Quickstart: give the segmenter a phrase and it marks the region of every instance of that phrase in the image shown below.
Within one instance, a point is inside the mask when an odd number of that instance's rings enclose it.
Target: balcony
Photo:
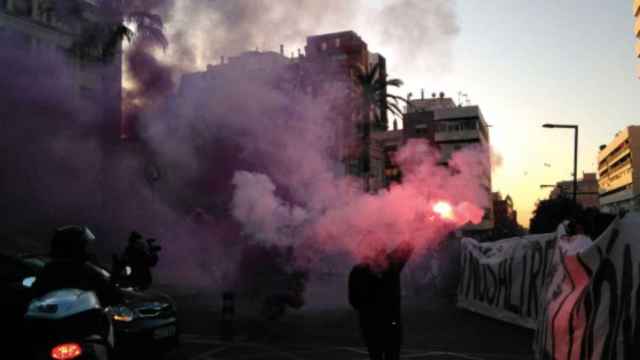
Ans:
[[[636,17],[640,16],[640,0],[634,0],[633,11],[633,12]]]

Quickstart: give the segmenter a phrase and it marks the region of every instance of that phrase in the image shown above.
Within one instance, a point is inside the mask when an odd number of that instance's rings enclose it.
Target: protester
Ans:
[[[612,222],[615,217],[614,215],[603,213],[596,209],[590,208],[581,211],[573,218],[563,221],[558,227],[557,233],[558,235],[558,246],[564,255],[576,255],[587,249],[593,244],[593,240],[597,239],[606,229]],[[623,213],[619,216],[624,217]]]
[[[585,235],[584,228],[582,225],[573,221],[567,220],[560,224],[557,231],[558,235],[558,240],[557,244],[562,254],[566,256],[572,256],[580,253],[588,248],[592,245],[592,239]]]
[[[399,359],[402,337],[401,296],[401,290],[400,277],[402,270],[413,252],[414,248],[411,243],[403,243],[391,252],[379,248],[372,256],[366,256],[363,261],[352,269],[349,279],[349,302],[358,312],[361,331],[371,359],[376,360],[394,360]]]
[[[156,239],[150,239],[144,240],[141,234],[133,230],[129,237],[127,247],[125,248],[123,256],[119,259],[119,263],[125,267],[129,265],[131,272],[127,277],[129,283],[138,288],[144,290],[150,287],[152,283],[152,277],[151,268],[155,266],[158,261],[158,253],[161,248],[155,244]]]
[[[65,226],[56,230],[51,242],[50,254],[52,259],[39,273],[32,287],[35,297],[40,297],[52,291],[61,289],[70,288],[90,291],[94,291],[102,304],[107,305],[115,304],[120,302],[120,294],[114,284],[111,283],[105,272],[89,261],[94,256],[92,249],[96,238],[86,226]]]

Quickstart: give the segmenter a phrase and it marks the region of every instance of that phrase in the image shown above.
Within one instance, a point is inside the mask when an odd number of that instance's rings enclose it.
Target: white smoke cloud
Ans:
[[[307,219],[308,215],[303,208],[289,204],[277,197],[275,193],[276,187],[267,175],[243,171],[237,171],[234,176],[232,182],[235,187],[234,197],[232,203],[232,216],[244,225],[244,229],[258,239],[284,244],[290,240],[291,233]]]
[[[410,67],[420,70],[442,71],[447,69],[451,61],[450,47],[459,30],[456,17],[454,0],[386,0],[377,4],[367,0],[280,0],[276,2],[267,0],[192,0],[188,1],[176,1],[167,18],[167,29],[173,46],[168,51],[168,61],[178,64],[183,68],[202,69],[208,64],[218,63],[221,56],[234,56],[241,52],[254,49],[279,51],[279,44],[285,44],[285,55],[297,54],[298,49],[304,51],[305,36],[347,30],[356,30],[374,51],[383,51],[393,68]]]

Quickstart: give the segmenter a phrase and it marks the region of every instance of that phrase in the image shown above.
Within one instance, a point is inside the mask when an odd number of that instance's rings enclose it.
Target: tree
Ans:
[[[66,8],[63,16],[72,17],[81,23],[81,34],[71,45],[70,52],[81,59],[86,60],[96,60],[104,62],[109,62],[116,56],[119,46],[124,40],[131,42],[136,37],[138,41],[144,41],[146,46],[158,46],[164,49],[168,46],[168,42],[163,32],[163,22],[160,16],[144,11],[129,11],[125,3],[117,0],[104,0],[97,3],[98,21],[81,21],[83,10],[79,5]]]
[[[406,101],[400,97],[387,92],[388,86],[397,87],[402,86],[403,82],[399,79],[387,79],[386,74],[382,74],[379,62],[368,73],[363,67],[356,67],[353,78],[356,86],[354,87],[356,102],[354,109],[355,116],[358,121],[358,129],[361,136],[362,144],[362,148],[359,161],[360,165],[360,170],[365,178],[365,191],[369,191],[368,184],[368,175],[370,171],[370,161],[369,157],[370,141],[372,129],[383,131],[387,131],[387,125],[384,121],[385,117],[383,115],[387,110],[395,115],[399,116],[403,113],[397,103],[397,101]]]
[[[530,233],[533,234],[555,232],[558,226],[563,220],[574,219],[580,215],[583,211],[582,206],[571,199],[564,197],[559,197],[555,198],[539,201],[534,211],[534,215],[530,222]]]
[[[398,101],[405,102],[403,98],[386,92],[388,87],[401,87],[404,83],[399,79],[387,79],[386,74],[382,74],[379,62],[368,72],[360,66],[356,67],[354,79],[356,85],[355,90],[355,94],[358,100],[358,104],[355,108],[356,116],[362,123],[370,132],[372,120],[372,109],[373,111],[373,121],[374,129],[379,130],[387,130],[387,124],[383,122],[383,113],[388,110],[395,115],[400,115],[403,113],[397,103]],[[363,127],[363,135],[368,134]]]

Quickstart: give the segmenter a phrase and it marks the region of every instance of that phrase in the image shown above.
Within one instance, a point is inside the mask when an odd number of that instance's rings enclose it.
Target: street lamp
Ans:
[[[574,161],[573,182],[573,198],[574,202],[577,202],[577,170],[578,148],[578,125],[556,124],[551,124],[547,123],[542,126],[545,128],[549,128],[554,129],[552,128],[574,129]]]

